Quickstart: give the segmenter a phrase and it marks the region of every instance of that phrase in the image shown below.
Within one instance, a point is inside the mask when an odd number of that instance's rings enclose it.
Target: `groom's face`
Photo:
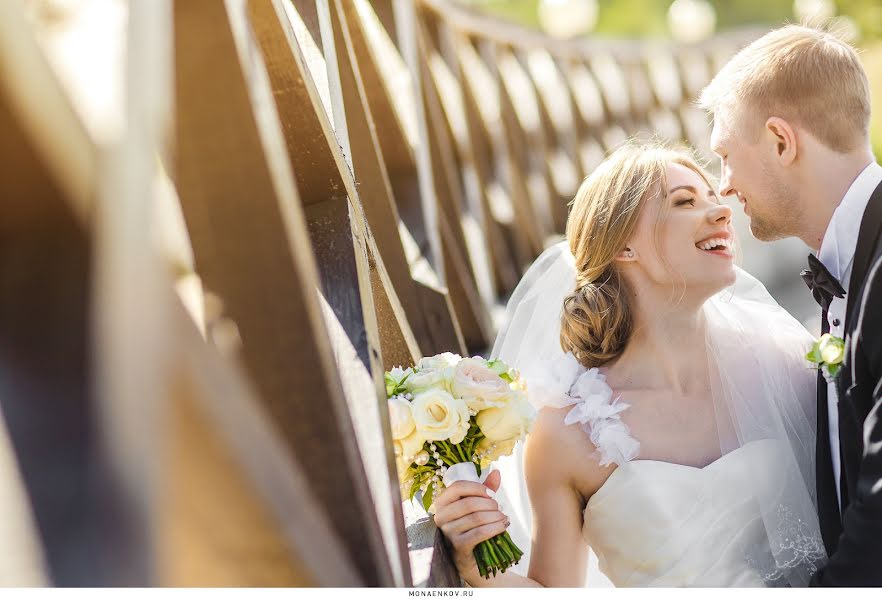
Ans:
[[[714,125],[711,137],[711,149],[721,159],[720,196],[735,196],[741,204],[745,214],[749,217],[751,234],[759,240],[770,241],[794,235],[797,230],[797,196],[787,183],[787,174],[782,172],[774,156],[774,145],[770,146],[759,122],[748,115],[734,115],[733,111],[720,108],[714,116]]]

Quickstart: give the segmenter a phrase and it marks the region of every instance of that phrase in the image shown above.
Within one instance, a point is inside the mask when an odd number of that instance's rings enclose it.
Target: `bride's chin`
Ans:
[[[735,266],[733,264],[721,274],[719,280],[715,282],[718,289],[713,290],[715,294],[735,284],[737,277]]]
[[[735,284],[737,276],[734,265],[725,270],[720,270],[713,273],[705,273],[705,276],[698,280],[687,283],[687,294],[694,295],[697,299],[706,300],[723,291]]]

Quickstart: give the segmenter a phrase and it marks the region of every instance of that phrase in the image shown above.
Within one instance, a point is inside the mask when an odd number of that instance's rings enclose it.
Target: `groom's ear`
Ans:
[[[776,155],[783,166],[788,166],[794,162],[797,156],[796,137],[795,131],[787,121],[778,117],[770,117],[765,124],[765,135],[769,138],[769,142],[774,144]]]

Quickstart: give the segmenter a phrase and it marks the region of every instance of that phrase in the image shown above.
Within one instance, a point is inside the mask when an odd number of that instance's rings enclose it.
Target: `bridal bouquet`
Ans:
[[[385,373],[385,378],[392,432],[402,496],[410,500],[420,491],[426,512],[433,512],[433,502],[439,491],[459,480],[482,481],[478,476],[497,458],[511,454],[516,443],[530,431],[536,412],[527,400],[525,384],[518,373],[500,360],[486,360],[480,357],[464,358],[449,352],[421,359],[416,366],[405,369],[397,367]],[[523,553],[510,538],[507,531],[477,545],[473,553],[480,573],[486,578],[517,564]]]

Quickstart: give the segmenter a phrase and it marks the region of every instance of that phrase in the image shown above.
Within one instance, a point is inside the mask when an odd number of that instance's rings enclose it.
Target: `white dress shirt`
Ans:
[[[857,177],[849,188],[833,215],[824,236],[817,257],[834,277],[838,279],[844,289],[848,291],[861,221],[870,197],[875,189],[882,180],[882,166],[872,161]],[[835,381],[827,383],[827,401],[829,425],[829,435],[837,497],[841,509],[840,479],[841,475],[841,464],[838,427],[838,399]],[[831,335],[843,338],[847,303],[849,299],[846,294],[845,298],[833,298],[828,310],[827,317]]]

